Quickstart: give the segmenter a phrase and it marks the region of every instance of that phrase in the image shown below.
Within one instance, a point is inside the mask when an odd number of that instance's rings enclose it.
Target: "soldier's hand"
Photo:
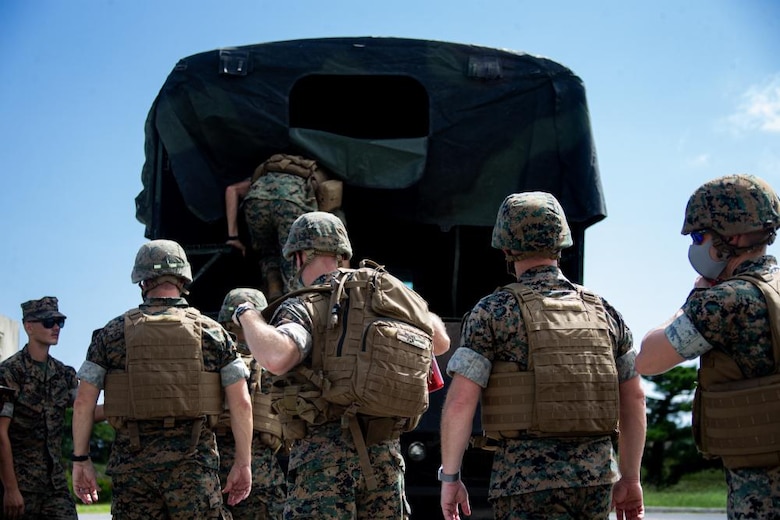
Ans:
[[[244,244],[238,239],[231,239],[226,241],[226,244],[231,246],[239,250],[244,257],[246,254],[246,248]]]
[[[232,506],[247,498],[251,490],[251,467],[247,465],[238,466],[234,464],[228,476],[227,481],[222,493],[229,495],[227,501],[228,505]]]
[[[623,520],[644,519],[643,491],[639,480],[622,478],[613,486],[612,501],[611,508],[615,510],[617,520]]]
[[[440,503],[444,520],[460,520],[459,506],[463,514],[467,516],[471,516],[471,510],[467,490],[464,483],[459,480],[455,482],[442,482]]]
[[[98,489],[95,470],[91,460],[81,462],[73,462],[72,480],[73,484],[73,488],[75,493],[83,503],[88,504],[98,503]]]
[[[24,512],[24,500],[18,488],[14,490],[5,489],[3,497],[3,508],[4,518],[12,519],[21,518]]]

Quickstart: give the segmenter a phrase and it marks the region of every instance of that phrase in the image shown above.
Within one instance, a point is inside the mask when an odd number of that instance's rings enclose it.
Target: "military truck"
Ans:
[[[178,60],[164,83],[149,112],[145,127],[145,162],[142,173],[143,189],[136,199],[138,217],[148,239],[167,238],[182,243],[193,265],[194,278],[189,299],[197,308],[215,315],[226,292],[237,286],[261,286],[257,258],[226,246],[225,187],[250,176],[257,165],[275,153],[299,154],[315,160],[344,184],[343,212],[357,260],[369,257],[414,287],[446,321],[453,341],[450,353],[437,359],[442,369],[458,344],[460,320],[480,298],[509,281],[502,254],[490,247],[492,227],[500,203],[509,193],[534,190],[550,191],[561,201],[571,224],[575,246],[563,252],[562,269],[573,281],[582,282],[585,229],[607,216],[583,83],[570,69],[547,58],[511,51],[450,42],[382,37],[345,37],[272,42],[203,52]],[[417,429],[402,438],[407,466],[407,490],[416,518],[429,511],[438,511],[439,420],[446,389],[432,394],[430,407]],[[485,506],[492,453],[479,447],[482,433],[478,416],[474,422],[474,446],[467,451],[462,470],[475,507]]]

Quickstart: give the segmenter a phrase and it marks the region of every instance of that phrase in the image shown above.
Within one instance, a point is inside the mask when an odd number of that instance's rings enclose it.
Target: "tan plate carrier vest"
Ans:
[[[193,448],[197,442],[203,421],[198,419],[208,418],[211,425],[215,425],[223,406],[224,397],[219,373],[205,371],[203,362],[201,313],[194,309],[174,309],[168,314],[149,315],[136,308],[124,314],[126,356],[126,369],[122,371],[112,371],[106,375],[104,394],[104,412],[110,424],[117,430],[130,429],[131,445],[134,449],[140,449],[137,421],[162,420],[164,426],[171,427],[179,420],[193,421]]]
[[[250,373],[250,377],[248,381],[248,390],[252,401],[253,421],[253,430],[258,433],[262,443],[276,452],[282,445],[282,426],[278,416],[271,408],[271,394],[263,391],[262,384],[263,370],[251,355],[240,355]],[[220,415],[217,428],[231,429],[229,409],[225,403],[225,411]]]
[[[579,295],[569,298],[557,298],[545,297],[518,282],[499,289],[511,292],[518,301],[528,337],[528,371],[521,371],[518,362],[494,362],[491,375],[482,397],[482,423],[486,436],[496,439],[508,438],[554,436],[596,436],[617,434],[619,411],[618,377],[606,311],[600,298],[585,289],[579,289]]]
[[[778,329],[780,317],[780,277],[767,274],[745,274],[732,278],[751,282],[760,289],[766,301],[771,329],[775,370],[772,375],[756,378],[745,379],[738,365],[726,353],[713,349],[701,356],[697,390],[694,397],[693,420],[692,426],[697,446],[705,457],[714,458],[720,457],[727,468],[780,466],[780,362],[780,333]]]
[[[307,180],[316,197],[318,207],[320,211],[330,212],[341,207],[343,194],[343,181],[335,179],[330,179],[314,160],[295,155],[281,154],[275,154],[257,167],[251,179],[253,184],[258,178],[270,172],[280,172],[295,175]]]

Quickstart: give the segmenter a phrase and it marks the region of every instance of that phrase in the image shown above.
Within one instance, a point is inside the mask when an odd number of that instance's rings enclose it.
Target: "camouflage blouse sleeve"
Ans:
[[[230,334],[217,322],[204,316],[203,327],[203,351],[205,370],[212,372],[220,372],[223,386],[229,386],[239,381],[246,379],[247,370],[237,351],[236,346]]]
[[[724,352],[734,359],[747,377],[755,377],[771,373],[774,365],[773,360],[771,336],[767,305],[759,289],[750,282],[742,280],[728,280],[710,288],[692,291],[682,308],[685,316],[692,324],[709,345]]]
[[[523,353],[527,353],[527,341],[520,322],[519,313],[515,298],[507,292],[503,291],[483,297],[467,316],[462,329],[460,346],[453,354],[447,366],[447,373],[457,373],[485,387],[489,378],[493,361],[498,360],[520,362],[522,367],[527,361]]]
[[[610,330],[614,346],[614,352],[619,380],[621,383],[639,375],[635,369],[635,364],[636,352],[633,348],[633,336],[631,331],[625,322],[622,316],[609,302],[602,298],[603,303],[607,314]]]
[[[20,385],[18,382],[16,367],[12,361],[7,360],[0,364],[0,385],[12,389],[2,396],[2,408],[0,408],[0,416],[5,417],[13,417],[13,406],[20,389]]]

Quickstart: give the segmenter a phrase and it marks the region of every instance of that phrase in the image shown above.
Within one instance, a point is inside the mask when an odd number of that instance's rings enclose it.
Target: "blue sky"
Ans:
[[[688,239],[679,234],[685,202],[694,189],[710,178],[731,173],[753,173],[780,188],[780,3],[770,0],[546,1],[407,1],[379,2],[344,0],[238,1],[155,0],[111,1],[1,0],[0,5],[0,50],[3,56],[0,89],[0,239],[0,314],[19,320],[21,301],[55,294],[69,320],[52,355],[77,368],[82,363],[93,330],[140,301],[140,292],[129,280],[135,252],[145,240],[143,226],[135,220],[134,198],[141,189],[145,116],[177,59],[221,47],[303,38],[338,36],[389,36],[442,40],[504,48],[546,56],[571,68],[585,82],[609,216],[586,232],[585,283],[622,311],[638,342],[647,330],[669,317],[685,299],[696,275],[687,262]]]

